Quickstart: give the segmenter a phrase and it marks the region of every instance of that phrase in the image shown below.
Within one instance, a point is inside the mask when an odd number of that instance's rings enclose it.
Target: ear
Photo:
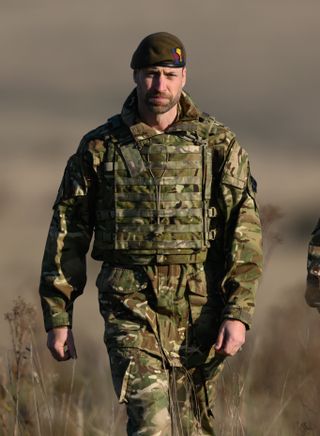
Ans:
[[[187,71],[186,67],[183,67],[182,70],[182,87],[184,87],[186,83],[187,75]]]

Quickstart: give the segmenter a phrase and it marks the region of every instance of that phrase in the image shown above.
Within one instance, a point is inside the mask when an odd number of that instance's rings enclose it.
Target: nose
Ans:
[[[166,90],[166,78],[161,74],[159,74],[159,75],[155,77],[154,82],[154,87],[157,91],[162,92]]]

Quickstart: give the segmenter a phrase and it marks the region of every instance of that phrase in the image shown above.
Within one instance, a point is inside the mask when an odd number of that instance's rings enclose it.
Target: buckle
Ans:
[[[208,208],[208,216],[209,218],[213,218],[217,216],[217,211],[215,207],[212,207]]]

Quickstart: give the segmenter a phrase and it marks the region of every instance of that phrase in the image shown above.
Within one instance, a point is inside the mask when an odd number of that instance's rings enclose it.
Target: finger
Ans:
[[[49,344],[48,343],[48,347],[51,353],[55,360],[60,361],[64,361],[70,359],[70,354],[63,344],[58,344],[60,343],[56,344],[53,345]]]
[[[61,352],[61,350],[50,349],[50,351],[55,360],[60,361],[64,361],[69,360],[71,356],[70,355],[69,351],[65,351]]]
[[[69,330],[68,333],[66,344],[67,345],[66,349],[67,349],[70,355],[70,358],[75,359],[77,358],[77,354],[74,341],[73,335],[71,330]]]
[[[219,352],[221,351],[223,347],[224,337],[224,329],[221,329],[218,334],[218,336],[215,344],[215,348],[217,352]]]
[[[215,351],[221,355],[226,356],[233,356],[234,354],[233,350],[232,350],[229,348],[222,347],[221,349]]]
[[[69,353],[69,358],[76,359],[77,359],[77,354],[75,346],[73,340],[71,340],[67,342],[67,345],[65,351]]]
[[[216,348],[216,353],[221,356],[228,356],[228,354],[223,350],[225,349],[221,348],[217,350]]]
[[[216,351],[220,350],[222,346],[223,340],[223,335],[221,334],[219,334],[216,341],[215,346],[214,346]]]
[[[221,349],[216,350],[218,353],[224,356],[229,356],[233,355],[233,349],[227,341],[224,341],[224,342],[220,348]]]
[[[237,343],[231,340],[229,341],[227,341],[223,349],[224,353],[229,356],[234,356],[237,352],[241,350],[241,347],[242,343]]]

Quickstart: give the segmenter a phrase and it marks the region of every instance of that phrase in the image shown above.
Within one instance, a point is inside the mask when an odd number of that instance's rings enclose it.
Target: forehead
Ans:
[[[182,67],[176,68],[178,67],[173,67],[155,66],[151,66],[142,69],[143,72],[152,72],[160,74],[168,74],[173,73],[180,74],[183,69]]]

